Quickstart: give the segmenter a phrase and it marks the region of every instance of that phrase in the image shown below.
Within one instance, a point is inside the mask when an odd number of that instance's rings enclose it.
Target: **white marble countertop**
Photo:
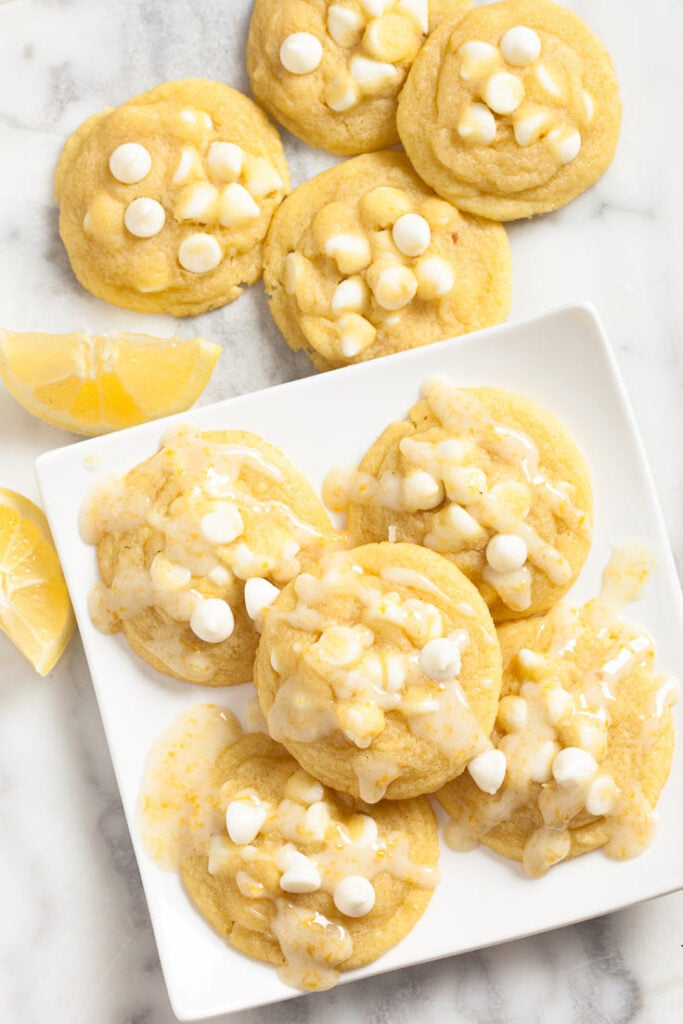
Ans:
[[[85,661],[77,637],[50,678],[39,680],[0,633],[0,1015],[5,1024],[171,1024],[172,1020],[145,902]],[[556,214],[510,227],[514,265],[513,319],[523,319],[564,303],[590,298],[602,314],[635,407],[680,569],[683,562],[683,469],[679,448],[683,432],[683,320],[680,101],[683,91],[683,7],[678,0],[662,0],[645,8],[634,0],[577,0],[568,5],[585,17],[611,51],[622,88],[625,113],[621,142],[612,168],[598,186]],[[87,115],[165,80],[193,75],[219,79],[246,90],[242,53],[251,0],[11,0],[0,3],[0,323],[16,329],[140,329],[169,335],[175,327],[171,318],[139,316],[97,301],[78,288],[60,244],[51,192],[51,173],[64,139]],[[683,1003],[683,897],[679,894],[553,933],[352,984],[337,990],[230,1017],[233,1024],[337,1024],[362,1019],[381,1024],[454,1021],[493,1024],[679,1022]],[[225,353],[203,400],[210,401],[311,373],[306,358],[292,356],[269,319],[260,284],[230,307],[180,325],[180,334],[201,333],[224,344]],[[30,418],[2,389],[0,393],[0,484],[38,498],[32,463],[38,454],[72,438]],[[333,161],[287,137],[286,143],[296,182]]]

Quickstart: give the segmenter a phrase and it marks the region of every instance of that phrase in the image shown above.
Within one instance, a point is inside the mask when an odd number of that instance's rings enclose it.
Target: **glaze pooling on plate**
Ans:
[[[505,666],[503,692],[492,742],[502,762],[504,778],[496,792],[485,791],[476,775],[464,776],[442,789],[436,796],[452,816],[445,838],[455,849],[471,849],[479,840],[503,855],[521,860],[527,875],[540,877],[558,862],[602,846],[609,857],[620,860],[640,855],[653,838],[656,820],[653,810],[670,770],[673,748],[673,709],[680,687],[670,676],[655,673],[653,640],[646,630],[620,617],[623,606],[637,599],[654,563],[644,547],[633,545],[616,549],[605,571],[600,596],[577,608],[560,602],[543,618],[504,625],[499,631]]]

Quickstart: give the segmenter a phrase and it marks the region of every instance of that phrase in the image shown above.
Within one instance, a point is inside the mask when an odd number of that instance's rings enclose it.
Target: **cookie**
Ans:
[[[423,399],[410,410],[405,420],[391,423],[362,459],[358,471],[342,467],[328,474],[323,494],[328,507],[338,510],[348,507],[348,528],[357,543],[397,540],[425,545],[447,557],[477,586],[497,622],[547,611],[565,593],[577,577],[590,548],[592,493],[588,468],[572,437],[554,416],[525,397],[495,388],[459,388],[446,378],[433,377],[422,386]]]
[[[451,563],[430,551],[413,545],[385,543],[361,547],[327,557],[285,588],[267,613],[255,666],[255,682],[270,734],[287,748],[304,769],[325,784],[372,804],[385,797],[398,800],[433,791],[463,770],[470,759],[486,749],[496,710],[500,685],[500,655],[491,618],[477,591]]]
[[[511,297],[511,266],[508,240],[503,226],[464,214],[437,197],[416,175],[402,152],[385,152],[356,157],[297,187],[277,212],[266,240],[264,280],[273,316],[291,348],[305,350],[318,369],[324,370],[408,349],[501,322],[508,314]]]
[[[258,280],[262,272],[262,244],[273,213],[289,189],[289,173],[279,135],[252,100],[221,83],[196,79],[165,83],[116,108],[91,117],[67,140],[56,170],[55,193],[60,206],[60,232],[76,277],[87,290],[111,303],[141,312],[161,312],[181,316],[198,314],[235,300],[244,288]]]
[[[338,981],[339,972],[359,967],[376,959],[405,936],[425,911],[437,882],[438,842],[434,813],[425,797],[371,807],[356,805],[316,782],[278,745],[261,733],[241,738],[220,756],[213,770],[213,785],[225,810],[225,828],[211,843],[208,855],[201,852],[182,860],[182,880],[192,901],[216,931],[241,952],[277,966],[282,980],[300,990],[328,989]]]
[[[241,431],[203,432],[188,425],[172,428],[164,437],[158,452],[121,478],[106,479],[89,497],[81,517],[83,539],[96,545],[101,578],[90,596],[90,611],[96,626],[106,633],[121,630],[133,649],[159,671],[188,682],[215,686],[239,684],[250,680],[263,610],[278,594],[278,588],[296,576],[334,537],[329,519],[308,481],[276,449],[258,436]]]
[[[255,98],[278,122],[310,145],[344,155],[353,155],[393,146],[399,141],[396,126],[397,98],[416,55],[430,30],[446,17],[458,18],[473,6],[469,0],[311,0],[256,0],[247,42],[247,66]]]
[[[437,799],[454,818],[445,835],[455,849],[468,849],[480,841],[504,856],[520,861],[529,875],[538,877],[559,861],[602,847],[610,858],[622,859],[637,855],[649,844],[655,825],[653,810],[670,770],[673,750],[673,707],[679,686],[669,677],[656,674],[654,666],[654,643],[645,629],[619,618],[619,605],[635,598],[644,573],[641,553],[618,549],[607,571],[601,596],[577,609],[561,604],[544,617],[507,624],[499,629],[504,666],[503,694],[492,739],[495,749],[437,794]]]
[[[475,9],[460,20],[444,22],[428,41],[414,63],[399,102],[398,127],[403,145],[419,175],[440,194],[462,209],[497,220],[512,220],[559,208],[593,185],[609,167],[617,145],[622,115],[618,86],[608,53],[577,14],[548,0],[506,0]]]

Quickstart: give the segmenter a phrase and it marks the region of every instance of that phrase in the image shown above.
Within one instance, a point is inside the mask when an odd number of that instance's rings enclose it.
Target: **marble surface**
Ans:
[[[9,1024],[171,1024],[172,1020],[145,903],[82,650],[76,638],[49,679],[39,680],[0,634],[0,1020]],[[663,0],[644,9],[633,0],[582,0],[570,4],[606,42],[614,58],[626,108],[622,137],[614,165],[599,185],[564,209],[535,222],[511,225],[515,285],[512,318],[523,319],[564,303],[590,298],[602,314],[634,404],[680,569],[683,558],[683,467],[675,440],[683,436],[683,291],[680,287],[683,203],[679,164],[683,151],[676,128],[683,85],[683,9],[677,0]],[[56,210],[51,198],[51,172],[65,138],[87,115],[164,80],[198,74],[247,89],[242,55],[251,0],[12,0],[0,3],[0,322],[16,329],[140,329],[167,335],[177,328],[169,317],[145,317],[110,307],[82,292],[71,273],[57,233]],[[235,1024],[339,1024],[363,1018],[377,1024],[456,1021],[492,1024],[679,1021],[683,995],[683,897],[679,894],[553,933],[388,975],[229,1018]],[[202,333],[222,343],[226,353],[203,399],[209,401],[309,374],[307,359],[291,355],[269,320],[260,285],[224,310],[180,324],[180,334]],[[30,418],[3,389],[0,393],[0,484],[37,498],[32,461],[40,452],[68,443],[71,437]],[[296,182],[334,161],[287,138],[286,143]],[[491,912],[482,893],[482,913]]]

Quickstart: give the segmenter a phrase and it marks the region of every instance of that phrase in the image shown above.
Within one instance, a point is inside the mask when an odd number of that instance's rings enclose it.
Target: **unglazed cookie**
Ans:
[[[453,565],[433,552],[412,545],[384,543],[333,554],[288,585],[268,611],[255,665],[255,682],[270,734],[287,748],[305,770],[332,787],[373,804],[384,797],[401,799],[432,791],[464,769],[468,761],[489,748],[488,737],[494,722],[500,685],[500,655],[491,618],[477,591]]]
[[[416,170],[438,193],[465,210],[498,220],[511,220],[559,208],[595,183],[610,164],[618,141],[622,109],[613,68],[607,51],[575,13],[547,0],[506,0],[474,9],[462,19],[443,23],[417,57],[399,101],[398,126],[401,139]]]
[[[96,626],[106,633],[122,630],[132,648],[157,670],[189,682],[219,686],[250,681],[263,611],[278,594],[278,588],[296,576],[334,537],[328,517],[307,480],[274,447],[255,435],[240,431],[202,432],[190,425],[172,428],[164,437],[157,453],[122,477],[108,478],[93,490],[81,514],[81,531],[85,541],[96,545],[102,582],[96,585],[90,597],[90,611]]]
[[[496,749],[470,765],[470,771],[443,788],[436,796],[453,818],[445,834],[455,849],[468,849],[480,841],[502,855],[521,861],[528,874],[538,877],[559,861],[602,847],[610,858],[622,859],[638,855],[650,841],[655,825],[653,810],[670,770],[673,750],[672,706],[678,697],[678,683],[654,671],[654,642],[645,630],[618,617],[622,604],[637,598],[647,565],[638,549],[618,549],[606,571],[600,597],[577,609],[560,604],[544,617],[506,624],[498,630],[505,664],[503,690],[493,742]]]
[[[457,19],[473,6],[469,0],[291,0],[256,0],[247,43],[247,65],[254,96],[274,118],[310,145],[348,156],[392,146],[399,141],[396,126],[397,98],[412,62],[430,30],[446,17]]]
[[[182,880],[194,904],[220,935],[239,951],[277,966],[283,982],[303,990],[327,989],[336,983],[340,972],[368,964],[406,936],[427,907],[438,878],[438,839],[434,814],[426,798],[386,803],[372,808],[349,801],[310,778],[284,750],[262,733],[241,738],[218,758],[211,777],[225,815],[223,831],[213,838],[208,853],[199,852],[182,860]]]
[[[145,312],[165,312],[179,316],[194,315],[230,302],[262,275],[262,243],[273,213],[289,189],[289,173],[279,136],[260,109],[245,96],[221,83],[197,79],[162,84],[120,106],[89,118],[67,141],[57,166],[54,192],[60,205],[60,231],[74,272],[82,285],[92,293],[116,305]]]
[[[403,153],[385,152],[357,157],[319,175],[295,189],[275,215],[266,241],[264,280],[274,318],[292,349],[304,349],[317,367],[324,370],[415,347],[500,322],[508,315],[511,296],[511,266],[508,240],[503,226],[464,214],[437,197],[415,174]]]
[[[435,377],[423,384],[423,399],[410,410],[406,419],[390,424],[364,457],[357,471],[342,467],[328,474],[323,492],[327,506],[336,510],[348,509],[348,529],[358,543],[389,539],[425,545],[450,559],[479,589],[497,622],[546,611],[571,587],[590,549],[592,494],[588,469],[573,439],[555,417],[533,402],[517,394],[493,388],[461,389],[445,378]]]

